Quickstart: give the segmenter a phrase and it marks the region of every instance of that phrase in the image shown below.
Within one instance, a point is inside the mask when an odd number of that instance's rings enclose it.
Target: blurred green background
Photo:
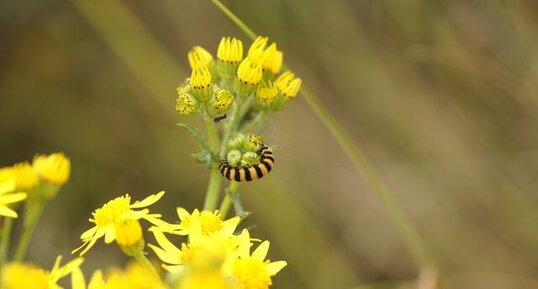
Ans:
[[[272,38],[285,53],[285,61],[308,84],[360,145],[428,245],[440,266],[444,288],[538,288],[538,1],[392,0],[366,1],[275,0],[269,1],[238,0],[224,2],[258,33]],[[72,178],[55,201],[50,203],[33,239],[28,259],[49,268],[57,254],[68,255],[78,244],[91,212],[111,198],[128,192],[138,198],[166,189],[165,199],[153,209],[173,220],[176,205],[191,209],[202,206],[208,172],[189,157],[198,148],[193,138],[174,124],[181,121],[200,123],[174,114],[176,88],[188,74],[186,52],[194,45],[202,45],[214,53],[221,36],[238,36],[248,45],[249,39],[208,1],[27,0],[0,1],[0,167],[32,158],[34,154],[63,151],[72,158]],[[259,131],[275,149],[276,168],[266,179],[240,186],[247,208],[255,213],[246,223],[258,225],[254,235],[272,241],[271,260],[287,259],[289,266],[274,279],[274,288],[413,288],[418,271],[386,214],[321,121],[299,96]],[[98,267],[123,264],[124,258],[115,246],[100,245],[87,256],[86,273]]]

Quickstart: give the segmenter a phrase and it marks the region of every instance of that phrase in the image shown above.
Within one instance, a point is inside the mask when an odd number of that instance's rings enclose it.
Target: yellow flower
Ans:
[[[262,68],[269,71],[273,73],[278,73],[282,66],[283,58],[283,53],[277,49],[276,43],[273,43],[267,47],[268,41],[267,37],[258,36],[249,49],[248,53],[248,57],[251,57],[256,64],[261,64]]]
[[[225,112],[229,109],[231,105],[233,100],[233,96],[228,90],[224,89],[218,89],[214,94],[209,103],[214,114],[221,114]]]
[[[57,283],[60,279],[70,274],[80,266],[83,262],[83,258],[77,258],[68,263],[60,268],[61,256],[58,256],[54,265],[51,271],[46,271],[34,265],[18,263],[10,263],[2,267],[2,280],[0,280],[0,288],[5,289],[62,289]]]
[[[273,43],[272,47],[274,44],[275,49],[267,52],[267,55],[263,64],[263,68],[268,70],[274,74],[278,73],[280,70],[282,66],[283,60],[283,52],[278,50],[276,50],[276,44]]]
[[[83,244],[71,253],[74,253],[86,246],[86,248],[79,254],[82,256],[103,236],[105,240],[105,243],[109,244],[115,240],[122,246],[136,243],[142,241],[142,237],[141,230],[138,223],[138,219],[144,219],[157,226],[167,226],[168,224],[160,219],[161,215],[157,214],[149,214],[149,209],[137,210],[132,209],[140,209],[151,205],[158,201],[163,196],[165,192],[161,191],[142,200],[131,204],[131,198],[128,194],[114,199],[110,201],[92,213],[93,217],[89,220],[96,225],[94,227],[82,233],[81,237]]]
[[[224,270],[227,275],[228,274],[236,279],[239,285],[238,289],[267,289],[272,283],[271,277],[275,275],[288,264],[284,261],[271,262],[265,259],[269,249],[269,241],[263,241],[250,255],[251,240],[248,232],[245,228],[240,236],[241,242],[240,240],[238,251],[238,258],[234,259],[232,263],[227,266]]]
[[[196,264],[219,263],[214,260],[224,260],[228,254],[237,248],[237,237],[232,234],[240,221],[239,217],[235,217],[222,222],[219,212],[202,211],[201,214],[196,208],[191,215],[183,208],[177,208],[181,223],[173,228],[173,230],[164,230],[157,228],[150,229],[153,233],[157,242],[160,247],[150,244],[148,245],[166,265],[163,266],[169,271],[176,272],[182,268],[182,265],[196,263]],[[181,244],[181,249],[177,247],[164,236],[163,231],[175,234],[189,236],[189,244]]]
[[[256,94],[256,98],[258,102],[259,103],[267,106],[274,102],[278,95],[278,90],[274,83],[269,81],[264,83],[258,87]]]
[[[39,177],[53,184],[58,185],[63,185],[68,179],[70,175],[70,159],[60,152],[46,156],[44,155],[38,155],[34,157],[33,163],[33,167]]]
[[[208,66],[213,60],[213,58],[211,54],[201,46],[195,46],[189,51],[188,56],[188,60],[190,65],[193,70]]]
[[[220,214],[217,210],[213,212],[204,210],[200,212],[198,209],[195,209],[191,215],[185,208],[177,207],[177,213],[180,220],[180,223],[176,230],[167,232],[170,233],[180,235],[186,235],[197,234],[197,232],[201,232],[201,234],[205,236],[207,235],[220,234],[224,236],[228,236],[232,235],[240,221],[240,217],[234,217],[227,220],[223,221]]]
[[[14,218],[18,216],[16,212],[8,207],[8,205],[14,203],[19,202],[27,198],[27,194],[22,192],[12,193],[16,188],[16,180],[15,176],[10,171],[6,170],[0,174],[0,216],[4,216]]]
[[[188,93],[180,92],[180,88],[178,88],[179,95],[177,99],[176,100],[176,110],[179,114],[184,115],[191,115],[198,111],[198,103],[194,96],[192,94]]]
[[[221,61],[232,64],[240,62],[243,58],[243,46],[241,41],[235,38],[223,37],[221,40],[217,50],[217,58]]]
[[[201,90],[207,88],[211,85],[212,81],[212,79],[211,74],[209,70],[206,66],[204,66],[193,69],[191,75],[191,84],[193,88],[197,90]]]
[[[276,85],[279,90],[284,96],[289,97],[291,98],[296,96],[299,91],[302,82],[301,79],[296,77],[292,72],[288,71],[287,71],[283,73],[275,80]]]
[[[28,162],[22,162],[16,164],[11,167],[11,170],[14,175],[16,179],[16,184],[17,190],[25,190],[33,188],[38,182],[38,178],[34,169]]]
[[[237,71],[237,75],[239,80],[244,84],[253,86],[258,84],[262,79],[263,73],[261,65],[254,62],[252,57],[249,56],[243,60],[240,64]]]
[[[266,46],[268,42],[268,37],[258,36],[251,45],[248,51],[248,54],[251,55],[262,52],[264,51]]]
[[[166,288],[159,278],[155,275],[142,268],[138,263],[129,263],[125,269],[113,268],[108,271],[105,278],[100,270],[94,272],[88,285],[87,286],[82,271],[77,271],[73,272],[72,277],[72,288],[75,289],[164,289]]]
[[[232,289],[236,288],[232,283],[217,270],[193,270],[187,272],[178,287],[178,289]]]

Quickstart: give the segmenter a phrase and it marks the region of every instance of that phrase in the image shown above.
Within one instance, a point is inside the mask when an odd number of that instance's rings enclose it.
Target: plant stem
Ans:
[[[227,190],[227,193],[221,204],[219,211],[222,219],[225,219],[233,200],[233,198],[237,192],[240,183],[239,182],[231,181],[229,186]]]
[[[18,262],[22,262],[24,260],[27,250],[30,241],[36,226],[42,214],[43,210],[45,206],[45,202],[38,200],[30,201],[26,204],[24,221],[23,224],[23,231],[20,239],[17,246],[14,257],[14,261]]]
[[[5,263],[8,259],[8,251],[10,240],[11,231],[13,223],[13,219],[5,217],[4,219],[1,236],[0,237],[0,265]]]
[[[205,120],[208,137],[211,147],[212,163],[210,169],[211,169],[209,182],[206,193],[204,204],[204,210],[212,211],[216,209],[217,204],[220,190],[221,182],[220,174],[216,165],[216,160],[212,159],[216,156],[219,156],[217,135],[215,126],[212,120],[207,116],[203,119]]]
[[[136,254],[133,256],[141,266],[147,270],[149,272],[155,275],[156,276],[158,276],[157,272],[155,268],[149,259],[141,252],[137,254]]]
[[[252,39],[256,39],[256,34],[243,22],[232,12],[218,0],[210,0],[228,17],[242,30]]]
[[[435,267],[435,261],[425,243],[412,223],[397,203],[389,189],[385,185],[365,156],[361,149],[356,145],[351,137],[339,123],[336,119],[324,106],[310,89],[304,85],[302,86],[301,93],[308,104],[325,125],[350,159],[358,173],[363,177],[376,197],[377,197],[390,220],[396,228],[400,236],[404,242],[417,267],[422,268],[428,268]],[[256,38],[256,34],[243,22],[218,0],[211,0],[216,6],[253,40]]]

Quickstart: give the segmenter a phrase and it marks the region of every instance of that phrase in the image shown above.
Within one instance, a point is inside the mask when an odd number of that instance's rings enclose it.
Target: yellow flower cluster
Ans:
[[[223,37],[218,45],[215,62],[210,52],[200,46],[195,46],[188,54],[188,59],[192,70],[190,78],[178,88],[178,97],[176,103],[176,111],[182,115],[190,115],[197,112],[214,117],[225,112],[233,106],[232,99],[240,99],[244,101],[249,98],[254,98],[256,104],[254,108],[260,111],[275,111],[283,108],[287,102],[298,94],[301,84],[301,79],[295,76],[292,72],[288,71],[278,75],[283,65],[283,52],[277,49],[277,43],[270,43],[268,38],[259,36],[250,46],[244,58],[243,51],[243,44],[241,40],[231,37]],[[228,96],[225,102],[220,101],[221,105],[215,107],[214,103],[218,102],[218,93],[224,90]]]
[[[211,288],[244,289],[261,289],[268,288],[272,284],[271,277],[275,275],[286,265],[286,261],[269,262],[266,258],[269,247],[269,241],[264,241],[251,253],[252,242],[248,230],[244,229],[238,236],[234,234],[240,220],[236,217],[223,221],[218,211],[212,212],[195,210],[191,213],[182,208],[178,208],[177,212],[180,221],[179,225],[165,229],[157,227],[152,228],[158,246],[150,244],[149,246],[163,262],[163,267],[170,272],[179,276],[178,288]],[[163,233],[182,235],[188,236],[188,241],[176,246]]]
[[[27,198],[29,191],[33,200],[41,198],[49,199],[54,196],[60,186],[66,183],[70,174],[70,160],[62,153],[54,153],[50,155],[39,155],[35,156],[32,164],[25,162],[17,163],[11,166],[0,168],[0,216],[5,216],[15,218],[18,216],[16,212],[10,206]],[[38,188],[39,184],[45,185]],[[47,184],[53,187],[46,187]]]

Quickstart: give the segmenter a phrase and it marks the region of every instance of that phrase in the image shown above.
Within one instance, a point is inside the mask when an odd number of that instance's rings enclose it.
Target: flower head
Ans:
[[[191,115],[195,113],[199,110],[198,102],[196,99],[192,94],[183,92],[178,88],[179,97],[176,100],[176,110],[179,114],[184,115]]]
[[[16,184],[17,190],[25,190],[33,188],[38,182],[38,178],[36,173],[33,167],[27,162],[22,162],[16,164],[11,167],[11,170],[16,179]]]
[[[200,46],[195,46],[189,51],[188,56],[189,64],[193,70],[208,66],[213,61],[213,57],[212,56],[207,50]]]
[[[233,100],[233,96],[228,90],[224,89],[218,89],[214,94],[210,100],[209,103],[213,114],[221,114],[225,112],[229,109],[231,105]]]
[[[157,226],[166,226],[168,224],[161,220],[159,214],[150,214],[148,209],[137,210],[151,205],[158,201],[164,194],[164,190],[132,204],[131,203],[131,198],[128,194],[114,199],[110,201],[92,213],[93,218],[90,218],[90,222],[95,224],[94,227],[84,232],[81,236],[83,244],[72,252],[72,254],[83,248],[80,255],[84,255],[101,237],[104,237],[105,243],[109,244],[115,240],[123,248],[126,246],[136,245],[143,240],[140,225],[137,220],[144,219]]]
[[[193,69],[191,75],[191,83],[192,87],[196,90],[202,90],[208,88],[211,84],[212,83],[212,79],[211,74],[207,66],[201,66],[203,67],[198,67]]]
[[[29,288],[38,289],[62,289],[57,283],[60,279],[70,274],[80,266],[83,262],[83,258],[77,258],[63,266],[60,266],[61,256],[58,256],[51,271],[44,270],[34,265],[18,263],[10,263],[4,266],[0,269],[2,278],[0,281],[0,288],[5,289],[25,289]]]
[[[239,80],[243,83],[247,85],[254,86],[258,84],[262,79],[263,73],[262,66],[254,61],[252,57],[249,56],[243,60],[240,64],[237,71],[237,75]]]
[[[270,82],[265,82],[261,85],[258,88],[256,94],[256,99],[258,103],[262,105],[267,106],[271,105],[275,100],[277,97],[279,92],[277,88],[274,84],[275,83],[268,81]]]
[[[277,87],[282,94],[287,97],[292,98],[296,96],[300,88],[302,83],[301,79],[296,77],[292,72],[288,71],[282,73],[276,80],[275,82]]]
[[[70,174],[70,160],[63,153],[59,152],[47,156],[45,155],[38,155],[34,157],[33,163],[33,167],[39,177],[44,180],[53,184],[58,185],[62,185],[66,183],[69,178]]]
[[[221,40],[217,50],[217,58],[221,61],[232,64],[239,63],[243,58],[243,45],[241,40],[231,37],[223,37]]]
[[[4,170],[0,175],[0,216],[4,216],[14,218],[18,216],[16,212],[7,206],[13,203],[19,202],[27,198],[27,194],[22,192],[13,192],[16,188],[16,179],[11,170]]]
[[[284,261],[271,262],[265,259],[269,249],[269,241],[263,241],[251,254],[250,251],[251,244],[248,230],[244,229],[240,235],[241,241],[238,250],[238,258],[235,259],[223,269],[228,274],[237,280],[239,284],[238,289],[249,289],[253,288],[260,289],[267,289],[272,283],[271,277],[275,275],[288,264]]]

